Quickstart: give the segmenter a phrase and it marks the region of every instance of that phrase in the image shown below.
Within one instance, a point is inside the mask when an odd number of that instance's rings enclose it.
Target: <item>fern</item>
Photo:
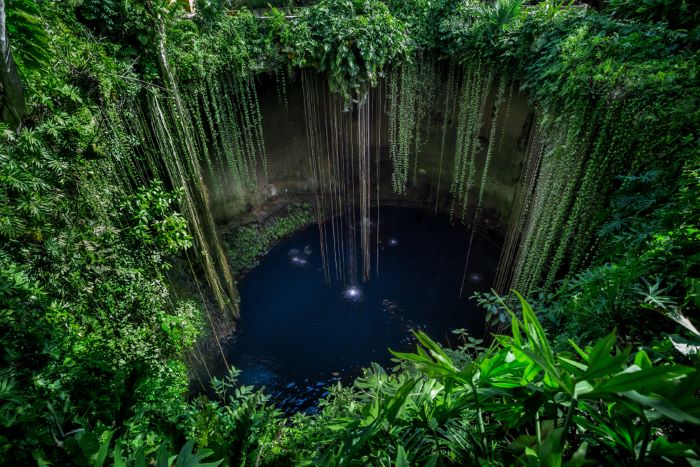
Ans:
[[[627,218],[623,218],[618,215],[616,215],[613,219],[602,225],[599,230],[599,235],[603,237],[610,236],[619,232],[627,228],[629,224],[629,220]]]
[[[13,42],[13,48],[19,61],[26,68],[32,70],[40,69],[47,63],[49,54],[49,39],[40,16],[40,8],[35,0],[7,0],[7,19],[9,34]]]
[[[613,205],[619,209],[623,209],[633,211],[637,213],[650,208],[656,203],[656,195],[652,193],[647,195],[641,194],[635,194],[621,195],[615,198]]]
[[[498,0],[492,4],[483,4],[477,8],[477,14],[491,26],[493,33],[509,30],[515,25],[522,15],[522,0]]]
[[[6,401],[17,402],[19,401],[18,395],[16,389],[17,384],[13,376],[13,371],[10,369],[4,369],[0,371],[0,400]]]
[[[642,306],[648,308],[666,312],[675,310],[677,307],[677,303],[673,297],[669,294],[670,287],[661,287],[662,279],[657,277],[656,280],[653,284],[642,278],[642,284],[636,284],[633,289],[642,299]]]

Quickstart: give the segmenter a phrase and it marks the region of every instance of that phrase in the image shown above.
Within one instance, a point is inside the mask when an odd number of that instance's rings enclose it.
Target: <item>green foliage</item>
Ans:
[[[586,270],[565,281],[551,294],[544,294],[542,308],[551,310],[545,313],[553,328],[564,335],[578,335],[586,338],[599,337],[609,329],[617,327],[622,335],[633,341],[650,342],[661,333],[688,333],[684,328],[674,329],[673,320],[680,316],[697,317],[697,304],[696,273],[700,260],[697,248],[700,235],[692,214],[699,209],[697,197],[689,194],[699,188],[697,170],[683,170],[678,191],[670,196],[669,189],[672,185],[658,183],[659,172],[648,172],[641,175],[624,177],[622,186],[611,202],[615,209],[615,218],[602,226],[600,232],[606,248],[602,252],[608,260]],[[657,319],[662,314],[672,319]]]
[[[419,343],[415,353],[394,353],[400,360],[400,370],[390,376],[375,364],[349,388],[336,387],[319,416],[298,418],[289,430],[300,429],[318,443],[315,451],[302,441],[302,446],[292,445],[287,452],[298,462],[311,462],[327,465],[388,465],[399,460],[414,464],[560,465],[564,460],[577,465],[586,462],[625,464],[661,461],[664,457],[698,459],[698,445],[681,430],[670,428],[676,423],[684,423],[692,433],[692,426],[700,424],[700,414],[695,393],[700,386],[697,368],[652,360],[645,351],[633,353],[630,348],[616,349],[614,333],[583,349],[571,341],[568,351],[553,351],[545,331],[524,299],[520,305],[521,317],[512,313],[512,334],[498,336],[489,348],[478,353],[445,350],[421,332],[415,333]],[[295,440],[290,432],[286,439]]]
[[[7,0],[6,5],[6,13],[8,33],[14,53],[21,65],[30,69],[39,69],[48,62],[49,44],[49,39],[41,17],[40,8],[35,0]]]
[[[222,6],[208,6],[201,20],[194,19],[201,29],[202,34],[188,21],[179,21],[169,32],[173,62],[178,64],[178,74],[186,80],[212,75],[225,70],[243,75],[290,65],[311,67],[327,74],[332,89],[340,93],[347,99],[363,97],[368,85],[375,85],[390,63],[402,63],[414,49],[403,22],[392,16],[382,1],[328,0],[302,10],[289,21],[281,10],[273,9],[266,13],[266,19],[262,21],[245,9],[237,11],[235,15],[215,14],[216,8],[226,9]]]
[[[697,355],[700,339],[695,323],[700,297],[698,125],[700,121],[696,6],[684,1],[608,1],[610,14],[568,7],[569,1],[548,1],[522,10],[518,1],[460,2],[328,0],[289,18],[275,9],[263,20],[244,9],[227,15],[228,2],[200,2],[201,14],[190,19],[164,1],[76,0],[69,4],[12,0],[8,2],[12,40],[26,81],[28,112],[18,133],[1,129],[0,158],[0,463],[75,465],[133,464],[194,465],[213,459],[240,464],[548,464],[643,464],[685,459],[697,463],[698,445],[692,434],[699,423]],[[252,81],[256,72],[307,67],[327,73],[332,86],[347,99],[360,98],[391,66],[404,71],[394,85],[395,114],[401,118],[400,188],[409,175],[408,153],[420,149],[421,133],[413,130],[432,106],[431,56],[465,64],[467,84],[459,98],[461,149],[456,190],[465,193],[475,186],[473,163],[483,98],[495,75],[513,78],[536,104],[547,149],[542,173],[555,174],[537,187],[541,197],[526,240],[520,279],[536,304],[542,327],[527,302],[488,296],[479,297],[497,325],[511,324],[511,335],[500,336],[488,347],[459,331],[460,347],[446,350],[420,332],[415,354],[396,354],[400,366],[392,375],[374,365],[351,387],[336,386],[319,416],[298,415],[284,422],[264,394],[236,384],[236,373],[213,383],[218,398],[187,400],[186,358],[202,328],[202,317],[195,303],[174,300],[167,289],[166,256],[187,249],[191,242],[180,208],[180,193],[148,182],[163,164],[173,163],[163,148],[149,149],[128,129],[135,125],[148,138],[154,126],[124,102],[163,102],[164,118],[181,125],[168,149],[197,144],[201,163],[214,167],[213,152],[222,153],[237,182],[253,187],[256,156],[263,147],[258,103]],[[289,216],[267,225],[242,227],[227,238],[236,273],[251,267],[271,244],[313,220],[307,208],[291,208]],[[163,26],[168,56],[189,112],[168,113],[178,106],[153,90],[164,81],[157,70],[157,33]],[[164,124],[157,136],[163,141],[172,125]],[[239,139],[248,149],[234,151]]]
[[[42,239],[42,230],[47,224],[46,220],[52,212],[51,188],[46,179],[60,179],[66,168],[65,161],[55,160],[55,155],[48,152],[36,131],[23,128],[17,136],[6,128],[3,132],[4,139],[3,150],[0,154],[0,197],[1,207],[0,234],[5,238],[13,239],[26,236]]]
[[[392,186],[395,193],[405,193],[410,173],[412,180],[416,182],[420,155],[426,140],[425,129],[435,107],[440,85],[440,65],[434,57],[427,55],[414,62],[405,63],[401,66],[393,69],[387,77],[389,91],[387,98],[388,135],[389,155],[392,162]]]
[[[259,461],[267,445],[277,434],[277,424],[282,413],[272,405],[269,398],[260,391],[254,391],[252,386],[243,386],[236,383],[240,371],[230,367],[228,375],[221,380],[214,378],[212,385],[218,398],[214,400],[208,400],[205,396],[192,401],[188,416],[188,431],[197,444],[211,448],[217,457],[221,457],[229,465],[245,465]]]
[[[650,23],[663,22],[667,23],[671,28],[676,29],[682,28],[688,30],[690,36],[696,40],[700,38],[700,32],[698,28],[700,25],[700,6],[695,2],[684,0],[646,0],[642,1],[620,0],[607,0],[606,5],[606,9],[614,16],[629,19],[636,19]]]
[[[575,3],[575,0],[541,0],[538,4],[541,10],[540,14],[546,18],[551,20],[552,19],[559,14],[563,14],[568,9]]]
[[[150,79],[155,79],[158,75],[158,71],[156,55],[157,51],[156,24],[161,21],[171,24],[175,22],[181,11],[181,5],[177,2],[171,2],[167,0],[73,0],[76,4],[75,11],[77,19],[93,32],[107,39],[116,46],[116,52],[119,58],[133,60],[139,72]]]
[[[303,18],[311,32],[312,46],[311,53],[305,62],[318,70],[327,73],[331,89],[339,93],[346,99],[363,97],[367,86],[374,86],[390,63],[398,64],[407,58],[412,51],[412,46],[405,25],[391,15],[388,9],[380,0],[326,0],[306,10]]]
[[[216,76],[221,72],[234,73],[241,78],[263,69],[267,63],[265,59],[267,45],[261,30],[262,24],[253,14],[245,9],[234,15],[225,15],[220,13],[204,24],[199,24],[200,32],[194,20],[179,19],[168,31],[168,53],[170,61],[176,65],[174,70],[179,80],[184,83],[195,82],[207,77]]]
[[[498,0],[493,3],[487,3],[479,5],[477,12],[478,18],[488,26],[483,30],[484,40],[492,41],[498,35],[517,27],[523,13],[521,0]]]
[[[238,226],[224,234],[224,240],[228,246],[228,253],[232,269],[235,275],[249,271],[258,264],[258,260],[277,242],[315,221],[311,207],[306,204],[293,204],[288,206],[286,214],[280,217],[276,217],[270,222]]]
[[[130,225],[126,233],[133,243],[142,247],[149,247],[169,255],[188,248],[192,245],[191,237],[187,231],[187,224],[184,218],[177,212],[173,212],[174,206],[180,199],[182,193],[168,193],[163,190],[161,183],[153,181],[149,187],[140,189],[129,199],[125,202],[121,208]]]
[[[609,16],[583,8],[567,8],[560,2],[542,2],[505,29],[492,28],[493,20],[467,3],[441,24],[447,52],[470,61],[487,59],[504,75],[516,78],[541,111],[539,134],[546,147],[537,188],[537,199],[530,208],[529,227],[521,240],[521,261],[516,268],[515,287],[531,294],[541,287],[548,292],[556,289],[558,280],[567,279],[554,298],[559,315],[549,317],[563,325],[560,332],[593,336],[607,332],[616,324],[624,327],[624,335],[645,340],[668,325],[666,321],[656,319],[646,332],[637,318],[640,311],[637,291],[646,282],[659,284],[688,314],[697,267],[695,240],[697,205],[680,199],[699,157],[697,141],[700,96],[696,82],[698,53],[689,34],[662,26],[612,20]]]
[[[466,3],[472,4],[475,2],[465,2],[458,0],[439,0],[435,1],[419,0],[383,0],[393,15],[398,19],[405,23],[409,32],[409,36],[418,50],[427,51],[442,51],[444,35],[448,27],[444,24],[455,17],[455,12],[464,7]]]
[[[452,197],[450,211],[451,216],[458,216],[464,223],[470,194],[475,185],[476,177],[476,159],[480,146],[479,137],[484,121],[485,105],[494,77],[494,72],[483,61],[478,61],[465,68],[463,82],[457,92],[463,104],[460,108],[457,118],[457,136],[452,177],[451,191]],[[488,164],[484,164],[484,175],[488,170]],[[487,180],[482,173],[482,184]],[[484,193],[480,190],[479,201]],[[490,130],[495,131],[495,127],[493,124]],[[491,159],[488,153],[487,161]]]
[[[175,428],[186,404],[182,396],[187,387],[187,372],[182,360],[203,327],[199,309],[191,302],[172,302],[166,284],[164,254],[187,246],[181,218],[173,212],[172,196],[155,187],[129,196],[116,175],[119,159],[106,159],[99,140],[105,137],[100,104],[115,102],[117,89],[123,98],[133,90],[133,74],[106,54],[101,46],[74,33],[77,24],[64,10],[59,14],[52,3],[42,4],[41,17],[48,18],[50,72],[27,68],[28,110],[23,126],[15,133],[3,129],[0,151],[0,332],[2,369],[0,373],[0,464],[23,465],[42,463],[95,465],[109,454],[103,446],[110,436],[121,440],[123,458],[133,455],[139,444],[150,450]],[[124,203],[147,212],[141,219],[126,219],[116,207]],[[126,148],[115,147],[110,154],[118,154]]]
[[[203,30],[214,27],[219,20],[223,12],[231,10],[234,8],[239,7],[241,2],[238,0],[198,0],[195,5],[196,12],[196,16],[195,20]]]

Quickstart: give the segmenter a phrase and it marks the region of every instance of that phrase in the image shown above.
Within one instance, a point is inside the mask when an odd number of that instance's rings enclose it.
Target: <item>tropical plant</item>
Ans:
[[[305,11],[304,22],[308,25],[314,45],[306,62],[317,70],[326,73],[332,90],[338,92],[346,99],[363,97],[368,86],[374,86],[390,63],[398,64],[407,59],[413,46],[408,35],[405,25],[391,15],[387,7],[381,1],[347,0],[326,0]]]
[[[201,2],[201,16],[183,16],[177,4],[158,0],[74,0],[70,2],[8,0],[4,52],[13,51],[22,81],[26,113],[1,130],[0,149],[0,463],[71,465],[167,463],[194,464],[212,458],[230,463],[423,464],[573,464],[645,464],[684,459],[697,463],[698,388],[699,226],[698,89],[697,8],[691,1],[609,1],[603,12],[556,0],[521,9],[518,2],[328,0],[292,16],[273,10],[263,20],[247,10],[228,11],[228,1]],[[374,365],[350,387],[336,386],[316,417],[302,414],[283,420],[264,393],[238,384],[235,371],[212,384],[217,397],[188,398],[188,362],[203,325],[200,306],[169,293],[168,256],[182,253],[191,243],[183,216],[178,182],[187,177],[203,186],[199,163],[213,174],[225,172],[246,188],[255,187],[258,156],[264,153],[260,108],[253,80],[258,72],[306,67],[324,73],[345,99],[358,99],[391,67],[405,66],[405,127],[436,117],[426,110],[441,76],[424,72],[447,56],[453,64],[453,79],[465,70],[487,91],[494,77],[511,77],[537,106],[545,153],[536,192],[548,200],[532,206],[531,235],[522,241],[522,277],[542,324],[525,300],[480,296],[494,323],[511,331],[488,345],[458,329],[458,348],[445,349],[420,332],[417,353],[395,354],[398,367],[391,373]],[[308,212],[234,235],[231,256],[247,268],[276,240],[309,221]],[[450,104],[468,109],[462,117],[472,137],[479,119],[479,99],[459,99],[454,91]],[[167,165],[187,171],[161,185],[149,182]],[[155,65],[170,64],[172,77]],[[418,134],[404,131],[404,142]]]
[[[0,80],[3,95],[0,114],[2,121],[14,129],[18,127],[25,113],[24,90],[14,58],[15,55],[19,57],[21,63],[27,69],[36,69],[46,62],[48,50],[48,37],[39,16],[38,5],[32,0],[10,0],[0,2],[0,61],[2,65],[0,73]]]
[[[181,197],[182,188],[179,192],[170,193],[164,192],[161,182],[153,181],[148,188],[142,187],[122,205],[122,209],[129,225],[126,235],[132,240],[134,244],[143,247],[151,247],[160,252],[171,254],[190,247],[192,243],[191,237],[187,231],[187,224],[183,216],[174,210]]]
[[[40,69],[48,63],[50,56],[49,39],[41,17],[41,8],[36,0],[5,0],[8,34],[11,39],[13,48],[21,66],[30,69]]]
[[[642,464],[649,461],[676,458],[698,459],[698,445],[682,431],[671,428],[675,424],[700,425],[700,411],[695,392],[700,388],[700,376],[696,368],[663,362],[653,363],[645,350],[632,353],[629,347],[616,350],[616,335],[612,333],[590,346],[581,347],[570,340],[570,351],[557,352],[552,349],[548,337],[528,303],[519,296],[522,318],[511,312],[512,328],[510,335],[498,335],[487,350],[459,361],[421,331],[416,333],[419,344],[415,353],[393,353],[401,361],[401,370],[391,376],[375,365],[356,381],[351,390],[335,388],[334,397],[327,401],[315,428],[322,433],[316,462],[332,465],[349,465],[358,463],[391,464],[401,458],[416,464],[495,464],[560,465],[565,459],[576,466],[585,462]]]
[[[698,26],[700,26],[700,9],[696,2],[685,0],[646,0],[642,1],[620,0],[607,0],[605,6],[608,11],[614,16],[630,19],[637,19],[651,23],[660,22],[664,22],[668,23],[670,27],[675,29],[682,28],[688,30],[693,38],[698,39]]]
[[[542,12],[546,18],[550,19],[554,18],[557,14],[561,13],[566,9],[572,6],[575,2],[575,0],[544,0],[539,2],[538,6],[540,7]]]
[[[522,0],[497,0],[492,3],[484,3],[479,6],[476,11],[478,16],[489,25],[490,33],[493,37],[517,26],[517,21],[521,20],[522,12]]]

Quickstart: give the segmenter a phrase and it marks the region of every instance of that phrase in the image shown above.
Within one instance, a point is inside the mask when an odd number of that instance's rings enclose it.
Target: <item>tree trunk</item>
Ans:
[[[13,59],[7,30],[5,0],[0,0],[0,83],[2,86],[2,95],[3,99],[0,109],[0,118],[14,130],[19,127],[22,118],[25,112],[24,92],[17,68]]]

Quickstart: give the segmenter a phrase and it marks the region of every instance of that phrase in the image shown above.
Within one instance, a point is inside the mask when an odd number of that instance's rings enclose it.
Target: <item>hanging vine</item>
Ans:
[[[388,98],[389,152],[393,167],[392,178],[392,186],[395,193],[402,194],[406,192],[410,172],[414,184],[417,177],[420,153],[426,141],[434,106],[437,99],[440,70],[436,59],[432,56],[427,56],[416,63],[405,63],[399,69],[394,69],[387,79],[389,83],[389,93]]]
[[[435,203],[435,214],[438,210],[438,203],[439,199],[443,168],[443,164],[445,149],[447,138],[448,128],[453,119],[453,113],[454,107],[456,88],[456,64],[450,59],[448,67],[447,82],[444,91],[444,108],[442,116],[441,141],[439,159],[438,180],[436,188]]]
[[[488,179],[489,170],[494,151],[498,144],[496,140],[497,128],[497,119],[500,113],[502,103],[506,87],[506,80],[501,77],[497,91],[496,100],[492,114],[490,124],[490,132],[487,152],[481,176],[481,180],[477,202],[470,236],[467,249],[467,255],[460,290],[460,298],[463,291],[470,260],[472,247],[474,236],[479,220],[479,218],[483,204],[483,199],[484,193]]]
[[[371,251],[370,238],[372,222],[370,209],[373,189],[371,184],[372,172],[370,145],[372,137],[372,122],[373,116],[369,89],[355,105],[354,112],[347,109],[347,103],[339,95],[331,93],[317,73],[302,71],[302,86],[307,137],[309,148],[309,164],[313,176],[318,224],[321,240],[321,253],[324,272],[327,282],[333,274],[330,267],[332,258],[335,268],[335,278],[356,286],[358,278],[358,254],[362,265],[362,280],[368,280],[371,272]],[[356,111],[357,122],[353,117]]]

